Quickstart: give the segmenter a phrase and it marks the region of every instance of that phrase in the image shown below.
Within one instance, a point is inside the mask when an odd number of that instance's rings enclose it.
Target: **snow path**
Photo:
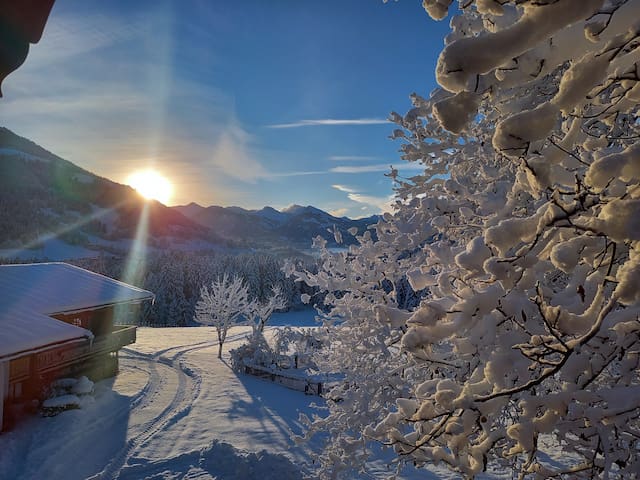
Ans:
[[[180,359],[185,353],[202,348],[212,347],[213,342],[202,342],[185,348],[181,347],[170,348],[152,355],[139,353],[131,349],[123,349],[124,353],[130,355],[121,359],[126,361],[145,362],[149,365],[149,381],[145,387],[145,393],[140,397],[143,401],[136,405],[132,405],[132,415],[140,411],[139,418],[151,417],[137,428],[132,430],[125,446],[97,477],[107,479],[117,479],[122,468],[149,440],[189,413],[192,405],[200,393],[201,378],[195,371],[183,368]],[[179,351],[172,357],[167,357],[163,355],[173,350]],[[124,361],[121,368],[128,368]],[[161,375],[158,370],[164,370]],[[135,430],[141,430],[138,434]]]

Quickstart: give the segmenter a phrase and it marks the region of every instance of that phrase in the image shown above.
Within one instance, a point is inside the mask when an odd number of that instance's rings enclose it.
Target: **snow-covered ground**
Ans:
[[[206,327],[187,328],[139,328],[137,343],[120,351],[120,374],[115,378],[97,383],[94,396],[84,400],[81,409],[67,411],[50,418],[34,417],[21,424],[13,431],[0,435],[0,479],[113,479],[130,480],[153,479],[298,479],[310,473],[318,443],[297,446],[290,437],[292,433],[300,433],[299,412],[312,413],[311,403],[322,403],[322,399],[310,396],[249,376],[235,374],[228,364],[228,350],[237,347],[249,330],[238,327],[231,331],[224,350],[223,362],[216,358],[215,329]],[[314,325],[312,311],[274,315],[274,325]],[[429,472],[408,472],[402,479],[459,478],[434,466]],[[386,460],[380,458],[370,464],[371,470],[364,478],[382,478],[389,472]]]

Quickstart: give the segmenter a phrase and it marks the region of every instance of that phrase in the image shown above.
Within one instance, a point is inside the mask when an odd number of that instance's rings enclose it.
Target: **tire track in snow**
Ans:
[[[153,385],[156,385],[160,380],[160,376],[152,361],[148,361],[150,367],[148,370],[136,365],[126,365],[125,368],[142,371],[148,374],[148,378],[146,384],[141,390],[132,397],[129,403],[129,410],[134,411],[138,409],[143,408],[149,403],[151,396],[149,393]],[[121,359],[131,360],[133,357],[121,357]],[[134,360],[143,360],[138,358],[137,358]]]
[[[157,435],[164,431],[186,416],[190,412],[194,402],[200,394],[201,388],[201,376],[194,370],[183,365],[182,358],[185,354],[216,345],[217,341],[208,341],[186,346],[175,347],[158,352],[153,355],[147,355],[128,350],[136,360],[150,362],[153,367],[158,364],[168,367],[177,374],[178,383],[170,403],[160,412],[142,426],[143,430],[139,433],[129,438],[123,448],[103,470],[100,474],[92,478],[96,479],[113,480],[119,478],[121,471],[126,467],[129,460],[134,457],[138,450],[145,445]],[[145,394],[146,398],[153,396],[164,384],[162,376],[158,373],[159,379],[155,378],[149,382],[149,388]],[[173,350],[180,350],[171,357],[162,356]],[[151,403],[150,397],[146,403]],[[192,382],[192,386],[187,385]]]

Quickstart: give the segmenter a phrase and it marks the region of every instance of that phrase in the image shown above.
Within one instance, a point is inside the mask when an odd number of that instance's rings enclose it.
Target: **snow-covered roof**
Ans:
[[[49,315],[78,311],[121,303],[138,302],[153,298],[153,293],[66,263],[40,263],[42,264],[0,265],[0,358],[52,344],[92,336],[90,331],[49,317]]]
[[[52,318],[45,315],[27,311],[16,311],[12,310],[8,312],[3,311],[0,317],[0,361],[5,357],[18,356],[23,352],[28,352],[49,346],[78,339],[90,338],[92,335],[90,331]]]

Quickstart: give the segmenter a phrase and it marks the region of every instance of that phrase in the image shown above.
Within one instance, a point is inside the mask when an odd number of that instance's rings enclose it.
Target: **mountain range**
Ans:
[[[89,249],[110,250],[126,249],[135,236],[142,215],[146,216],[150,246],[160,248],[218,248],[309,249],[314,237],[319,235],[327,239],[329,245],[335,245],[334,229],[340,231],[346,245],[356,242],[353,234],[362,234],[368,226],[377,222],[376,216],[356,220],[335,217],[315,207],[294,205],[281,211],[268,207],[258,210],[249,210],[238,207],[201,206],[194,203],[182,206],[168,207],[156,201],[147,201],[132,188],[93,174],[43,148],[30,140],[19,136],[6,128],[0,127],[0,251],[0,256],[11,249],[38,248],[45,242],[53,240]]]
[[[377,216],[363,218],[355,220],[344,217],[336,217],[315,207],[294,205],[280,211],[268,206],[258,210],[249,210],[238,207],[223,207],[217,206],[203,207],[193,202],[188,205],[171,207],[201,225],[208,227],[222,237],[230,239],[246,239],[249,245],[265,247],[271,245],[286,244],[299,248],[309,248],[312,239],[319,235],[327,240],[329,245],[337,246],[334,229],[338,231],[344,245],[356,243],[355,235],[362,235],[368,226],[377,222]]]

